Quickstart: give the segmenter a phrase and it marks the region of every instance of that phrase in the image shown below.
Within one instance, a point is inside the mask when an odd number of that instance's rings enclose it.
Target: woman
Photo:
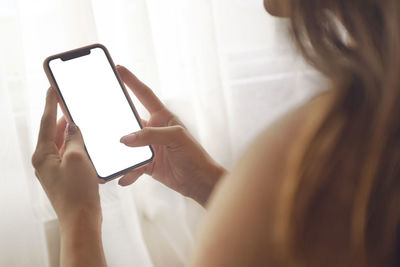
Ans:
[[[284,117],[262,133],[250,147],[230,174],[216,164],[190,135],[179,121],[146,86],[124,67],[117,67],[120,77],[150,112],[151,116],[144,129],[122,138],[121,142],[129,146],[153,145],[156,155],[153,163],[133,171],[119,180],[120,185],[132,184],[141,174],[145,173],[184,195],[192,198],[208,208],[209,212],[191,261],[192,266],[399,266],[400,262],[400,109],[400,80],[397,76],[400,69],[400,2],[396,0],[301,0],[283,1],[265,0],[265,6],[271,14],[289,16],[294,40],[306,59],[330,80],[330,89]],[[36,150],[32,159],[37,175],[59,218],[61,238],[61,266],[105,266],[101,237],[101,212],[96,174],[84,150],[83,139],[77,126],[61,121],[56,125],[57,100],[51,88],[48,93]]]

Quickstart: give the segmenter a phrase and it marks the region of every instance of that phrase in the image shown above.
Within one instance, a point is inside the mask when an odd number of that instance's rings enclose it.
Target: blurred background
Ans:
[[[46,91],[49,85],[42,68],[43,60],[50,55],[97,42],[104,44],[109,50],[115,63],[126,66],[154,90],[166,105],[178,115],[195,137],[219,163],[230,169],[254,137],[282,114],[305,101],[322,88],[320,77],[304,63],[294,50],[287,35],[287,21],[270,17],[263,8],[261,0],[36,0],[0,0],[0,130],[0,266],[58,266],[59,248],[58,224],[53,210],[34,175],[30,160],[35,144]],[[185,266],[196,239],[196,233],[206,212],[192,200],[185,198],[145,176],[132,185],[124,189],[114,181],[100,187],[103,212],[103,237],[105,253],[109,266]],[[141,116],[145,118],[149,115],[140,104],[134,101]]]

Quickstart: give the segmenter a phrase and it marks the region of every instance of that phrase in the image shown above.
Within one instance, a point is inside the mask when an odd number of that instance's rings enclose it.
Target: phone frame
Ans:
[[[116,69],[113,61],[106,47],[101,44],[98,43],[90,45],[71,50],[57,54],[48,57],[44,60],[43,67],[51,86],[57,93],[58,102],[67,121],[68,122],[75,123],[71,115],[67,105],[65,102],[49,64],[52,60],[59,59],[63,61],[72,60],[79,57],[86,56],[90,54],[90,50],[95,48],[99,48],[103,50],[123,92],[125,97],[129,104],[137,122],[142,130],[143,127],[140,118],[134,105],[126,89],[124,84],[121,80]],[[98,178],[106,182],[119,177],[124,174],[132,170],[144,165],[152,162],[155,155],[152,146],[149,146],[151,153],[151,157],[147,160],[127,168],[105,177],[100,176],[97,171],[89,154],[85,144],[85,150],[93,166],[96,171]]]

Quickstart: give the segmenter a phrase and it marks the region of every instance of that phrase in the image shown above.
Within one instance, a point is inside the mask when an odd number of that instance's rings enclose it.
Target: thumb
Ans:
[[[73,152],[84,152],[84,143],[82,135],[78,127],[73,123],[68,123],[66,129],[65,138],[65,142],[64,146],[65,150],[64,154],[67,154]]]

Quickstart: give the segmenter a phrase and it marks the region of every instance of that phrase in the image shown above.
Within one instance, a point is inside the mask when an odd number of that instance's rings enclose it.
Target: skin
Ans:
[[[101,224],[102,218],[96,173],[84,151],[83,139],[78,128],[73,125],[69,125],[65,134],[65,119],[56,124],[57,110],[57,98],[55,92],[49,88],[46,99],[46,104],[41,123],[37,146],[32,159],[32,163],[35,168],[35,173],[54,208],[60,223],[61,248],[60,261],[60,266],[105,266],[105,261],[101,238]]]
[[[276,202],[283,177],[283,172],[288,150],[296,143],[296,133],[304,123],[309,113],[321,112],[327,105],[325,97],[313,101],[289,114],[269,128],[259,137],[243,156],[231,174],[216,164],[190,135],[171,112],[166,109],[152,91],[125,69],[118,69],[123,81],[132,88],[136,95],[149,110],[152,116],[144,129],[136,133],[137,137],[124,140],[127,145],[134,146],[154,144],[156,156],[153,163],[124,176],[119,182],[123,185],[133,183],[141,174],[146,173],[165,184],[204,204],[209,200],[208,208],[209,212],[192,258],[191,266],[264,266],[268,264],[278,266],[273,251],[272,233]],[[36,174],[56,212],[60,222],[61,250],[60,266],[106,266],[101,239],[101,211],[99,199],[97,176],[85,152],[83,140],[78,126],[70,124],[66,125],[65,120],[56,123],[57,107],[57,98],[54,90],[50,88],[47,95],[45,111],[42,118],[37,147],[32,159]],[[222,176],[226,176],[209,199],[212,190]],[[218,253],[223,246],[224,253]],[[150,130],[145,129],[151,124]],[[153,126],[160,124],[168,126]],[[200,180],[195,182],[189,179]]]
[[[66,124],[65,118],[56,123],[57,111],[57,98],[55,90],[50,88],[47,93],[45,110],[42,117],[37,146],[32,158],[32,163],[35,169],[35,173],[53,206],[60,221],[61,249],[61,266],[103,266],[105,263],[101,240],[101,212],[98,189],[98,179],[95,171],[85,151],[83,138],[78,127],[72,124]],[[120,185],[125,186],[132,183],[145,173],[180,193],[193,199],[204,206],[219,179],[225,174],[226,170],[213,161],[203,148],[195,141],[175,115],[170,112],[154,94],[151,89],[146,86],[124,67],[118,66],[117,70],[123,82],[130,88],[136,96],[148,110],[151,115],[149,122],[143,121],[145,127],[140,131],[121,138],[121,142],[132,147],[150,145],[154,146],[155,156],[153,162],[130,172],[119,180]]]
[[[290,0],[264,0],[264,6],[267,12],[274,16],[281,17],[288,17],[290,12]]]
[[[327,105],[328,97],[322,96],[289,114],[267,129],[249,148],[230,175],[215,162],[193,138],[175,115],[168,110],[151,90],[141,82],[126,68],[119,66],[117,70],[122,80],[148,110],[151,115],[150,121],[143,121],[144,127],[141,131],[122,137],[121,142],[130,147],[152,145],[155,151],[155,157],[152,163],[132,171],[119,180],[119,184],[123,186],[131,184],[145,173],[176,191],[195,200],[210,210],[202,229],[190,266],[280,266],[274,253],[273,234],[273,224],[276,204],[283,177],[289,149],[297,143],[296,134],[305,123],[309,115],[322,112]],[[96,173],[84,149],[84,142],[78,127],[62,119],[57,123],[57,101],[56,92],[50,88],[47,93],[45,110],[42,117],[37,146],[32,159],[36,174],[55,210],[60,222],[61,249],[60,266],[106,266],[101,237],[101,226],[102,218]],[[284,2],[265,1],[266,10],[276,15],[286,15],[288,8]]]
[[[215,185],[226,170],[213,161],[207,153],[188,132],[185,127],[175,115],[169,111],[147,86],[142,83],[139,79],[128,70],[121,66],[117,66],[119,76],[146,108],[149,112],[151,116],[149,121],[143,121],[144,129],[140,131],[121,138],[121,142],[128,146],[132,147],[143,146],[151,144],[155,152],[155,157],[152,163],[132,171],[119,180],[119,184],[125,186],[131,184],[136,181],[144,172],[160,182],[185,196],[191,197],[204,207]]]

